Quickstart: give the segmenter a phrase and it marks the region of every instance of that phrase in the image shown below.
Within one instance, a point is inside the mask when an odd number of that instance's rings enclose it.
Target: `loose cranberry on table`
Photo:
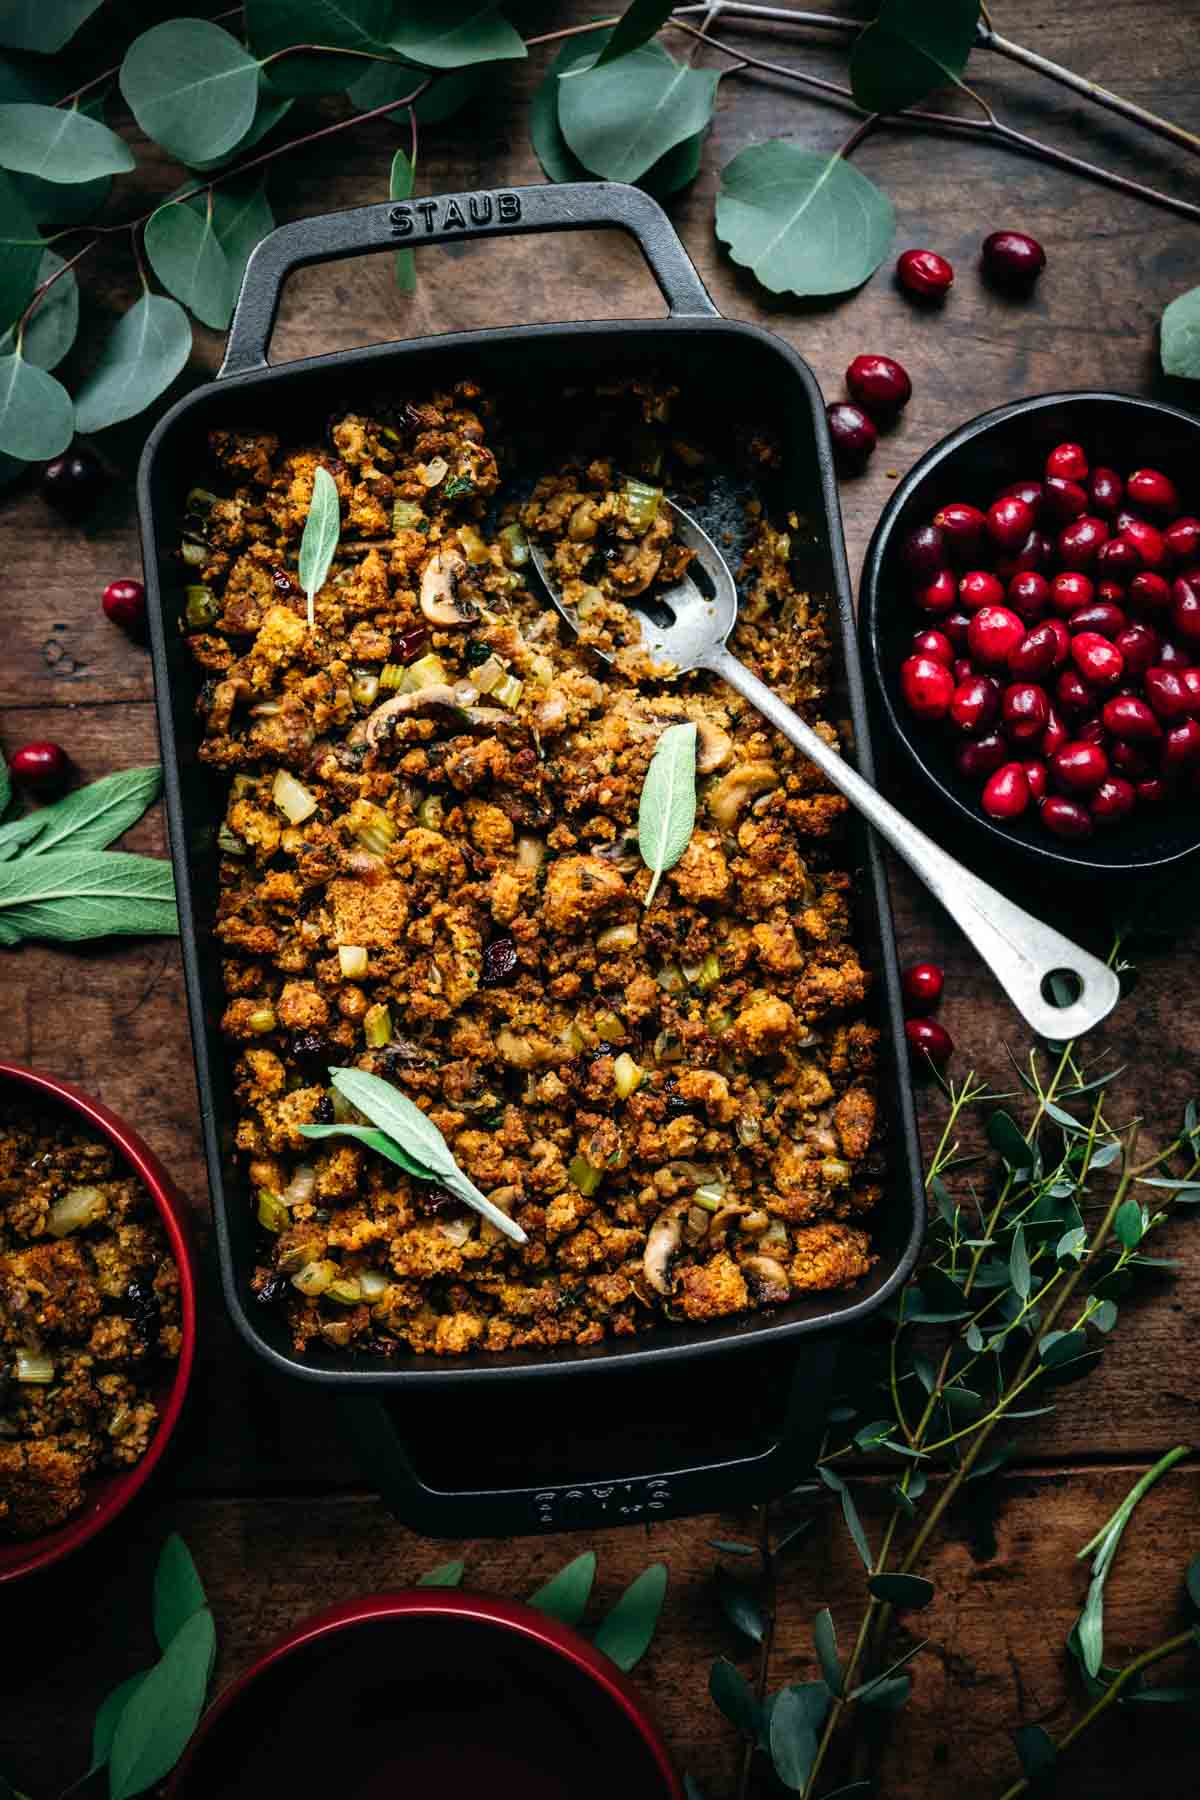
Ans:
[[[871,413],[889,416],[903,408],[911,397],[912,387],[910,378],[901,364],[888,356],[879,354],[860,354],[851,361],[845,372],[846,386],[854,401]]]
[[[827,422],[835,454],[843,471],[861,471],[875,448],[877,440],[876,428],[865,412],[859,407],[848,402],[835,402],[826,407]]]
[[[145,591],[142,583],[133,579],[118,579],[108,584],[103,591],[102,600],[103,611],[111,622],[132,636],[139,636],[144,633],[146,621]]]
[[[921,1069],[931,1062],[938,1069],[946,1064],[955,1051],[953,1041],[947,1031],[938,1022],[925,1018],[916,1018],[905,1021],[905,1032],[914,1068]]]
[[[944,972],[939,966],[929,962],[921,962],[909,966],[902,974],[901,983],[904,1000],[907,1009],[913,1014],[923,1014],[933,1010],[940,1001],[944,986]]]
[[[981,266],[986,277],[999,287],[1019,291],[1031,287],[1046,264],[1045,252],[1037,241],[1027,234],[1015,231],[999,231],[991,234],[984,240],[981,256]]]
[[[31,792],[41,794],[54,793],[65,786],[72,774],[72,763],[66,751],[57,743],[47,740],[34,740],[17,749],[10,758],[9,767],[13,780]]]
[[[954,282],[954,271],[949,261],[938,253],[925,249],[912,249],[902,253],[898,259],[896,269],[897,280],[905,291],[922,300],[942,300]]]
[[[106,474],[97,457],[87,449],[69,451],[44,466],[40,481],[42,497],[66,517],[79,518],[91,511],[107,484]]]

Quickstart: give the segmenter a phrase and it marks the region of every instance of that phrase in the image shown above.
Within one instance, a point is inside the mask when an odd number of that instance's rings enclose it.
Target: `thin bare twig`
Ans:
[[[1030,49],[1004,37],[988,25],[980,27],[982,45],[1047,77],[1101,106],[1194,153],[1200,152],[1200,137],[1173,122]]]

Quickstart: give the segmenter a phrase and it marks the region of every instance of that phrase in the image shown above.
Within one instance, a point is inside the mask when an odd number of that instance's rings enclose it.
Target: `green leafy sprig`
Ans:
[[[594,1645],[626,1672],[632,1670],[645,1654],[653,1639],[668,1585],[667,1565],[656,1561],[633,1580],[590,1634]],[[587,1608],[596,1575],[597,1559],[594,1551],[586,1551],[538,1587],[528,1598],[530,1606],[578,1630]]]
[[[336,484],[329,472],[322,464],[315,469],[312,496],[302,536],[299,554],[299,578],[307,599],[307,617],[310,630],[315,624],[315,598],[326,580],[338,545],[340,533],[340,503]]]
[[[644,907],[651,906],[663,874],[677,864],[688,847],[695,824],[697,727],[693,721],[669,726],[660,735],[647,770],[639,800],[638,839],[641,858],[653,875],[644,900]]]

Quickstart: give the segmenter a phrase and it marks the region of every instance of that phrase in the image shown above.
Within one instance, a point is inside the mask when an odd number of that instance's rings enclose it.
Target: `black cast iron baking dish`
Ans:
[[[406,1352],[368,1365],[328,1349],[302,1360],[289,1349],[284,1328],[250,1294],[257,1225],[231,1150],[233,1116],[226,1051],[220,1037],[219,949],[212,936],[223,784],[198,761],[194,677],[179,628],[185,578],[175,556],[185,495],[203,464],[210,427],[266,423],[284,434],[383,391],[413,392],[468,372],[493,385],[651,366],[782,432],[788,501],[813,524],[806,578],[829,598],[839,653],[840,701],[864,773],[873,772],[838,501],[820,394],[808,366],[784,343],[761,329],[721,318],[658,205],[633,187],[584,184],[436,198],[414,207],[377,205],[285,225],[260,244],[248,266],[220,378],[177,403],[148,439],[139,474],[139,499],[167,804],[203,1130],[225,1298],[236,1326],[255,1353],[277,1370],[337,1393],[369,1471],[401,1518],[432,1535],[505,1534],[705,1511],[780,1492],[798,1480],[827,1404],[834,1349],[842,1334],[859,1331],[911,1270],[921,1241],[924,1207],[888,898],[879,846],[865,828],[854,835],[860,951],[876,969],[888,1193],[874,1225],[879,1264],[849,1293],[807,1296],[762,1319],[659,1332],[597,1346],[437,1360]],[[609,226],[636,237],[670,307],[664,320],[536,325],[394,343],[270,367],[265,356],[283,281],[295,267],[414,242]]]

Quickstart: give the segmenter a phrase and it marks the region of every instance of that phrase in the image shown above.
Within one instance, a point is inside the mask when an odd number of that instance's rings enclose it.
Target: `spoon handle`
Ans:
[[[906,862],[951,915],[996,976],[1012,1002],[1038,1035],[1060,1041],[1086,1033],[1107,1016],[1119,999],[1119,983],[1112,969],[968,871],[893,807],[835,750],[830,748],[805,722],[722,645],[703,659],[703,666],[722,677],[816,765]],[[1056,971],[1075,975],[1081,991],[1073,1003],[1057,1007],[1043,996],[1047,977]]]

